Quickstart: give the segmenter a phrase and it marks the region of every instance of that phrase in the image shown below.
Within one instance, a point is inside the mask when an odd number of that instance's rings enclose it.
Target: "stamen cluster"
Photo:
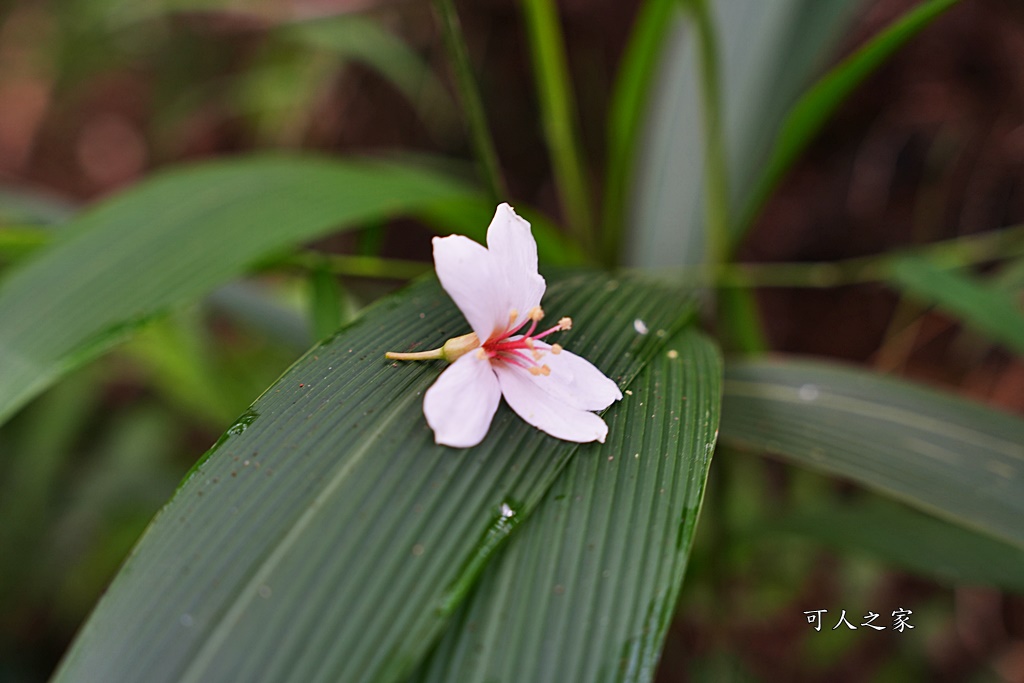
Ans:
[[[478,358],[506,362],[528,370],[534,376],[548,376],[551,372],[549,365],[538,363],[546,350],[535,347],[535,341],[542,339],[557,331],[569,330],[572,326],[572,318],[564,317],[554,326],[542,332],[535,334],[538,322],[545,316],[541,306],[535,306],[527,314],[527,320],[514,329],[510,327],[500,334],[494,336],[480,347],[476,352]],[[514,309],[509,314],[509,324],[513,326],[519,315],[518,310]],[[557,355],[563,350],[559,344],[552,344],[549,351]],[[528,322],[531,326],[523,335],[515,336]]]

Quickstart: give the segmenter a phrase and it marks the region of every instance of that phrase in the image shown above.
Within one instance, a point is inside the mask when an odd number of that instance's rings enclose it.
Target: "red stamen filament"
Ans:
[[[489,359],[507,361],[519,367],[530,370],[532,374],[548,374],[551,370],[543,371],[544,366],[537,362],[545,351],[534,349],[534,342],[555,332],[567,329],[571,322],[569,318],[564,318],[556,325],[538,334],[534,334],[538,323],[537,317],[532,317],[530,326],[526,333],[516,340],[509,339],[517,330],[508,330],[495,341],[486,343],[479,349]],[[518,328],[525,327],[526,321]]]

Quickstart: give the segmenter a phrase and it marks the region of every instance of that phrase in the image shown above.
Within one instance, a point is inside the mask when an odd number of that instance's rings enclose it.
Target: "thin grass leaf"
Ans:
[[[770,453],[809,468],[855,481],[938,516],[1024,547],[1024,420],[963,399],[890,378],[830,364],[798,360],[776,359],[741,361],[727,365],[723,399],[722,438],[725,443]]]
[[[323,339],[334,333],[341,325],[342,321],[343,299],[342,291],[337,279],[328,269],[321,267],[313,270],[309,275],[309,314],[316,339]]]
[[[782,122],[768,160],[748,192],[737,198],[745,202],[743,214],[733,228],[733,242],[737,244],[751,224],[764,203],[800,154],[814,138],[828,119],[847,97],[898,50],[944,12],[954,5],[958,0],[927,0],[912,9],[875,36],[852,55],[828,72],[794,104]]]
[[[438,344],[467,330],[462,317],[432,279],[375,305],[365,315],[301,359],[245,413],[189,475],[170,504],[157,517],[84,628],[58,674],[57,681],[145,680],[150,681],[401,681],[428,650],[505,538],[534,510],[573,453],[585,458],[599,447],[558,441],[532,428],[502,405],[483,444],[473,449],[457,450],[435,445],[422,413],[422,396],[444,367],[437,363],[388,363],[384,351]],[[689,318],[693,307],[676,291],[598,275],[578,275],[554,281],[544,302],[547,310],[573,314],[576,326],[559,341],[588,358],[625,388]],[[633,320],[644,318],[653,333],[637,334]]]
[[[945,313],[951,315],[968,327],[1020,354],[1024,354],[1024,312],[1015,294],[997,286],[991,286],[968,274],[943,268],[933,262],[921,257],[906,256],[895,259],[890,265],[889,284],[910,297],[926,304],[933,305]]]
[[[508,189],[500,167],[491,130],[488,124],[480,92],[470,64],[468,49],[453,0],[436,0],[435,8],[440,20],[442,32],[457,84],[459,97],[481,175],[490,193],[493,204],[497,204],[508,199]]]
[[[486,570],[475,592],[456,616],[430,661],[410,680],[424,683],[450,681],[651,681],[675,607],[694,534],[717,431],[721,384],[721,361],[714,343],[691,328],[669,340],[666,349],[639,374],[623,404],[609,411],[610,438],[607,443],[578,454],[555,481],[538,510]]]
[[[447,117],[453,106],[451,99],[433,70],[411,47],[372,18],[353,13],[344,13],[305,21],[283,24],[274,33],[280,39],[328,51],[345,59],[357,61],[380,73],[420,110],[426,121],[437,129],[440,117]]]
[[[555,3],[551,0],[522,0],[544,130],[556,183],[569,228],[578,246],[592,255],[595,235],[589,187],[578,128],[579,119],[568,69],[565,45]]]

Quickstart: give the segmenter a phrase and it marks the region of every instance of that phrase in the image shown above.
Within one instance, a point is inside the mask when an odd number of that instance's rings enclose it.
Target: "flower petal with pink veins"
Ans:
[[[469,353],[459,358],[446,369],[425,393],[423,406],[426,420],[434,432],[436,443],[458,448],[467,448],[479,444],[486,435],[500,401],[501,390],[489,360],[478,358],[475,353]]]
[[[622,399],[622,394],[617,384],[606,376],[597,368],[587,360],[568,351],[563,350],[556,354],[550,352],[551,345],[538,341],[533,343],[537,350],[543,352],[543,357],[536,362],[548,365],[551,371],[550,375],[536,377],[538,386],[558,399],[580,409],[591,411],[603,410],[616,401]]]
[[[504,280],[495,276],[498,267],[488,249],[465,236],[453,235],[433,238],[433,251],[436,273],[443,287],[463,314],[482,344],[506,329],[509,321],[509,310],[507,306]]]
[[[604,442],[608,429],[606,424],[598,415],[576,407],[541,388],[540,382],[551,377],[535,376],[522,368],[501,363],[493,363],[494,371],[497,376],[501,392],[509,406],[525,421],[550,435],[560,439],[582,443],[596,441]]]
[[[513,310],[518,313],[509,329],[516,330],[527,320],[530,310],[539,306],[546,288],[545,280],[538,274],[538,256],[536,242],[532,235],[530,224],[515,213],[511,206],[505,203],[498,206],[487,232],[487,243],[494,266],[493,277],[501,283],[500,290],[505,296],[503,303],[506,317]]]

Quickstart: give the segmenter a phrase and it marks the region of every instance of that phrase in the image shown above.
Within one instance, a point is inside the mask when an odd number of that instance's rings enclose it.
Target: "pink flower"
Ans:
[[[592,411],[602,410],[623,397],[616,384],[586,360],[563,349],[560,345],[540,341],[557,331],[571,329],[572,319],[562,318],[556,325],[538,332],[537,328],[544,315],[540,304],[546,285],[538,270],[537,248],[528,222],[519,217],[507,203],[499,205],[487,231],[487,248],[461,235],[433,239],[435,266],[440,282],[466,318],[474,332],[448,341],[442,349],[418,354],[387,354],[396,359],[441,358],[454,361],[424,395],[424,414],[437,443],[455,447],[472,447],[483,441],[502,396],[521,419],[555,437],[576,442],[605,441],[608,425]]]

